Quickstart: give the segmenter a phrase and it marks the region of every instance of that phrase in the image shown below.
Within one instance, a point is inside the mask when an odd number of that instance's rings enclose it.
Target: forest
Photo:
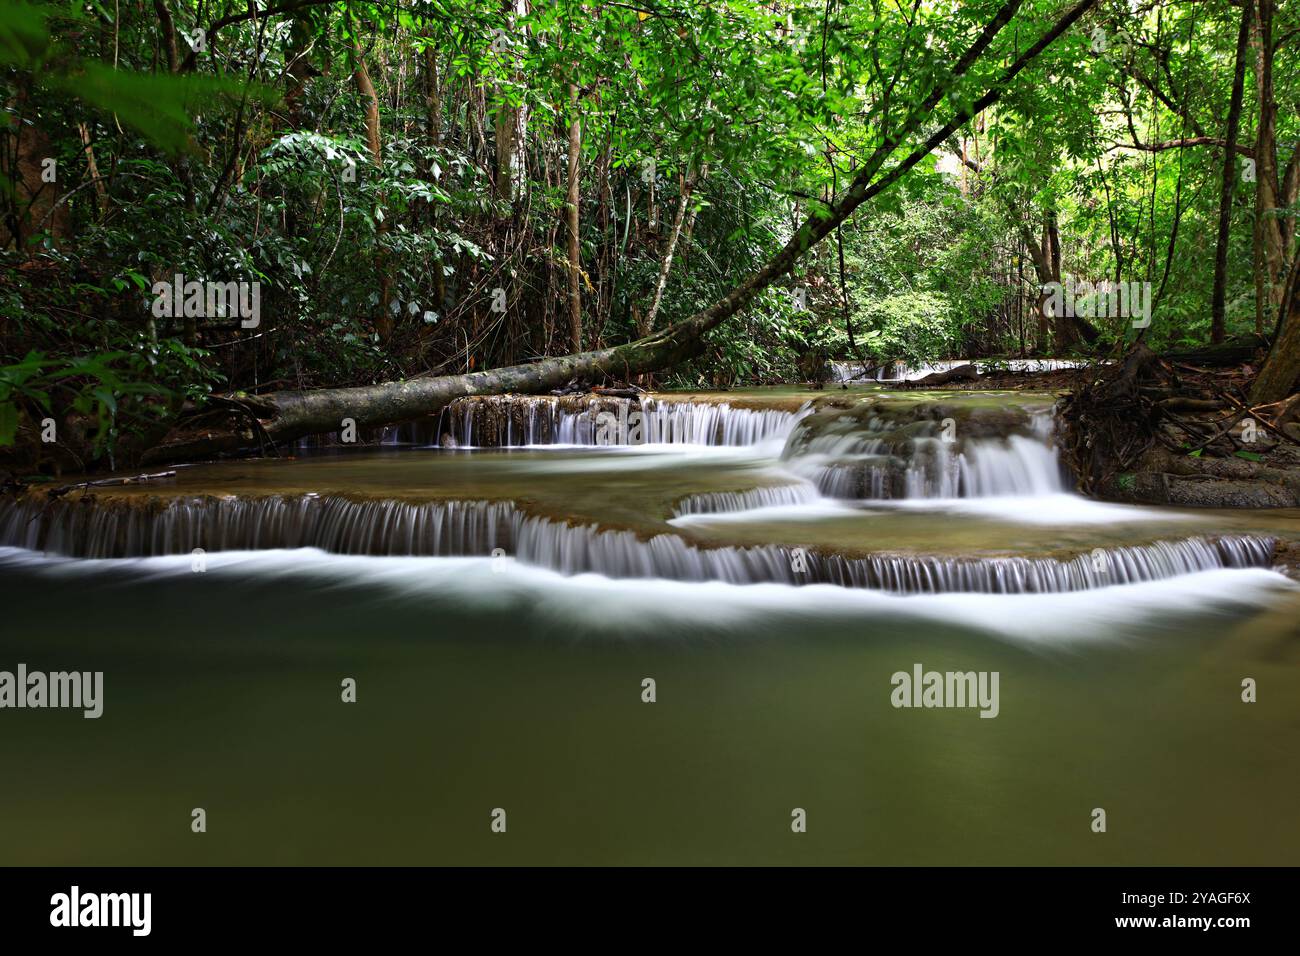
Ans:
[[[486,3],[470,0],[386,3],[2,2],[0,17],[4,82],[0,443],[17,473],[107,468],[136,462],[188,419],[225,415],[233,437],[201,447],[169,435],[175,456],[243,448],[338,428],[343,416],[369,427],[430,413],[458,394],[627,383],[694,389],[827,380],[837,360],[869,372],[895,362],[1039,356],[1113,358],[1140,340],[1160,353],[1236,343],[1249,368],[1252,407],[1287,399],[1300,367],[1295,221],[1300,179],[1300,20],[1276,2],[808,2]],[[327,403],[317,389],[355,389]]]
[[[1108,909],[1141,880],[1093,881],[1095,867],[1293,866],[1299,859],[1300,707],[1300,0],[0,0],[0,767],[0,866],[185,866],[159,882],[159,935],[192,897],[202,935],[260,893],[194,892],[199,866],[367,866],[355,880],[327,875],[346,915],[391,884],[374,866],[1053,866],[1052,874],[967,876],[877,901],[901,919],[980,899],[978,919],[1022,927],[1021,889],[1032,884],[1053,930],[1170,908]],[[1158,890],[1233,894],[1193,919],[1252,919],[1246,877],[1179,873]],[[59,896],[155,885],[147,872],[120,887],[86,873],[44,893],[53,925],[76,924]],[[1061,893],[1060,866],[1089,867],[1087,887]]]

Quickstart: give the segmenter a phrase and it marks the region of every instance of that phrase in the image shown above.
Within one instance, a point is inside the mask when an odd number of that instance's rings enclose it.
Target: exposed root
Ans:
[[[1094,495],[1115,486],[1119,477],[1142,467],[1144,459],[1169,462],[1170,456],[1189,464],[1205,459],[1235,458],[1248,468],[1282,445],[1300,445],[1300,430],[1294,423],[1300,408],[1300,395],[1272,405],[1251,406],[1246,399],[1241,373],[1214,371],[1165,361],[1140,342],[1117,364],[1082,368],[1061,408],[1063,453],[1075,472],[1081,490]]]

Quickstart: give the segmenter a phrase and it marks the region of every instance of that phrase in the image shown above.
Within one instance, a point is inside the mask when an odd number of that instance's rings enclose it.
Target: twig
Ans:
[[[143,481],[156,480],[175,476],[175,469],[163,472],[142,474],[134,476],[101,479],[65,485],[47,492],[47,498],[58,498],[71,491],[81,488],[118,485],[125,485]]]
[[[1224,391],[1224,397],[1236,407],[1253,418],[1274,434],[1292,444],[1300,444],[1295,438],[1277,428],[1253,409]]]

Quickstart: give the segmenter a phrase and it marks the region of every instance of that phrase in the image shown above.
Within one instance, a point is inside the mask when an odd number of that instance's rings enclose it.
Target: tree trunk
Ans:
[[[495,119],[495,184],[497,198],[506,203],[513,203],[516,160],[516,131],[517,125],[516,108],[503,104],[497,107]]]
[[[1268,315],[1274,315],[1282,302],[1280,280],[1284,263],[1284,255],[1281,226],[1278,214],[1279,184],[1276,157],[1276,105],[1273,80],[1273,19],[1276,0],[1256,0],[1254,6],[1255,18],[1254,42],[1256,57],[1256,80],[1259,114],[1255,153],[1256,198],[1255,209],[1256,332],[1264,334]]]
[[[436,150],[442,147],[442,94],[437,59],[437,52],[433,44],[429,43],[424,50],[425,75],[428,88],[426,101],[427,129],[430,143]]]
[[[1234,174],[1237,163],[1236,147],[1244,90],[1245,64],[1253,14],[1252,2],[1245,0],[1237,42],[1233,85],[1227,122],[1226,141],[1224,151],[1212,302],[1211,343],[1221,343],[1225,337],[1226,285]]]
[[[3,221],[0,225],[0,248],[11,248],[27,256],[38,251],[27,242],[33,234],[43,229],[57,238],[67,237],[72,231],[71,217],[67,204],[55,204],[59,191],[55,183],[48,181],[46,161],[56,155],[50,138],[31,118],[31,83],[19,80],[15,97],[5,102],[9,115],[19,119],[6,125],[0,133],[0,185],[0,207],[3,211]]]
[[[362,50],[354,32],[353,41],[353,78],[358,92],[364,102],[366,135],[369,154],[378,172],[382,168],[382,148],[380,126],[379,99],[367,69]],[[378,315],[375,319],[375,328],[381,340],[386,342],[393,333],[393,322],[390,307],[391,294],[382,242],[387,229],[387,219],[376,224],[376,242],[375,267],[380,288]]]
[[[78,122],[77,127],[79,136],[82,143],[87,165],[87,173],[94,184],[97,206],[101,216],[107,215],[109,207],[109,198],[106,185],[100,175],[90,130],[85,122]]]
[[[499,102],[495,112],[495,180],[497,198],[512,205],[516,197],[516,181],[523,166],[520,153],[524,148],[526,132],[526,106],[513,106],[507,101],[503,91],[498,91]],[[517,18],[526,15],[527,7],[524,0],[502,0],[502,7],[510,32],[515,31]],[[523,78],[516,75],[517,80]]]
[[[678,241],[682,233],[687,209],[690,203],[694,185],[694,174],[684,178],[679,204],[668,239],[668,243],[662,259],[651,303],[639,330],[641,335],[648,335],[653,329],[671,270]]]
[[[1060,236],[1055,207],[1050,207],[1045,214],[1044,236],[1050,261],[1052,281],[1062,282]],[[1054,351],[1059,353],[1076,345],[1079,339],[1072,310],[1062,307],[1061,314],[1054,317]]]
[[[534,363],[462,375],[424,378],[359,387],[269,393],[263,396],[236,396],[213,412],[203,412],[172,432],[164,443],[146,454],[145,461],[177,461],[249,450],[306,436],[340,430],[347,418],[361,428],[412,419],[435,413],[458,397],[511,392],[534,394],[557,388],[576,378],[589,380],[605,376],[625,379],[636,373],[665,368],[703,352],[701,327],[688,321],[666,329],[660,334],[609,349],[542,360]]]
[[[1021,235],[1028,251],[1039,282],[1039,292],[1036,303],[1037,319],[1037,348],[1040,353],[1046,354],[1066,348],[1078,341],[1076,320],[1065,313],[1069,311],[1063,307],[1061,316],[1051,316],[1048,310],[1050,294],[1045,288],[1048,283],[1061,283],[1059,237],[1055,232],[1054,215],[1049,213],[1044,222],[1041,242],[1036,241],[1026,225],[1022,224]],[[1096,331],[1087,326],[1091,334],[1089,342],[1096,337]]]
[[[568,132],[568,152],[566,213],[568,228],[568,296],[571,346],[574,353],[582,349],[582,314],[581,309],[579,217],[581,157],[581,123],[578,87],[572,83],[569,88],[571,115]]]
[[[1252,404],[1258,405],[1279,401],[1291,394],[1300,375],[1300,253],[1292,261],[1279,323],[1280,330],[1270,352],[1253,385],[1250,397]]]
[[[174,21],[164,0],[154,0],[154,8],[159,21],[160,31],[162,35],[162,43],[166,58],[169,73],[177,73],[180,67],[177,38]]]
[[[1043,355],[1050,351],[1048,302],[1050,295],[1044,287],[1049,283],[1057,280],[1052,273],[1050,260],[1044,249],[1046,242],[1041,243],[1035,240],[1029,226],[1022,221],[1020,225],[1022,241],[1027,250],[1038,281],[1038,294],[1036,300],[1036,350]]]

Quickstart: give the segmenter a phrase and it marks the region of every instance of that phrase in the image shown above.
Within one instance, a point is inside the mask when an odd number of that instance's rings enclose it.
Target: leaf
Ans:
[[[44,20],[44,12],[31,5],[13,0],[0,0],[0,63],[23,67],[36,63],[49,48],[50,38]]]
[[[224,96],[246,95],[263,101],[274,100],[274,94],[268,88],[232,77],[155,75],[118,70],[98,62],[85,62],[73,72],[45,77],[48,84],[114,114],[122,121],[137,129],[156,145],[171,153],[178,153],[190,147],[194,113]]]
[[[1253,462],[1259,462],[1263,461],[1263,457],[1261,454],[1242,449],[1240,449],[1234,453],[1236,457]]]
[[[95,388],[92,392],[93,396],[107,409],[110,415],[116,415],[117,409],[117,404],[116,399],[112,392],[106,388]]]

